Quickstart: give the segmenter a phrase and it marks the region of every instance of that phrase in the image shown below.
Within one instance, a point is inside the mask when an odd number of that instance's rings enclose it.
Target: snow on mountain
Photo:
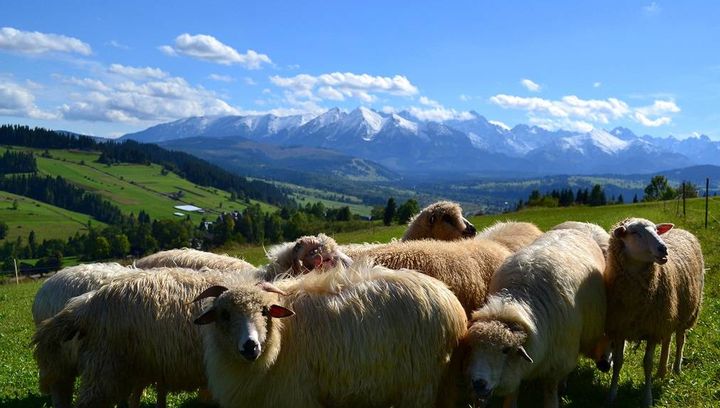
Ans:
[[[680,140],[673,137],[661,138],[635,135],[631,130],[620,127],[611,130],[595,129],[586,133],[561,130],[551,131],[540,127],[520,124],[510,129],[501,124],[492,122],[473,111],[468,119],[439,122],[420,120],[409,112],[381,113],[363,106],[348,112],[335,108],[315,116],[287,116],[265,115],[192,117],[154,126],[143,131],[126,135],[121,139],[133,139],[144,142],[157,142],[192,137],[243,138],[272,144],[328,148],[352,156],[376,161],[395,171],[416,171],[419,167],[429,172],[448,169],[448,163],[452,163],[451,170],[462,172],[489,169],[501,171],[511,165],[513,171],[537,174],[611,172],[645,172],[697,164],[720,164],[720,142],[711,141],[707,136]]]

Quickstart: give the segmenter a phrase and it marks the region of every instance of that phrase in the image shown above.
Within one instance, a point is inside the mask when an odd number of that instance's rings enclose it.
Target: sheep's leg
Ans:
[[[548,381],[544,387],[544,408],[559,408],[558,383],[557,381]]]
[[[676,349],[675,358],[673,366],[673,371],[677,374],[681,374],[681,367],[683,356],[684,346],[686,338],[686,334],[684,330],[677,330],[675,340],[676,345]]]
[[[71,376],[71,377],[62,379],[51,385],[50,393],[53,407],[58,408],[72,408],[72,397],[75,380],[75,378]]]
[[[653,363],[654,353],[657,343],[653,341],[648,340],[646,346],[645,354],[644,356],[643,363],[645,378],[642,407],[648,407],[652,406],[653,401],[652,396],[652,367]]]
[[[614,341],[613,354],[612,352],[613,362],[613,371],[610,390],[607,400],[607,404],[610,405],[616,400],[618,388],[618,384],[620,371],[624,362],[624,355],[625,339],[616,339]]]
[[[166,388],[163,384],[159,383],[158,383],[156,387],[157,398],[156,403],[156,408],[166,408],[167,404],[167,393],[168,393]]]
[[[508,395],[504,398],[503,407],[504,408],[517,408],[518,398],[518,393],[517,391],[512,394]]]
[[[667,366],[669,358],[669,350],[670,346],[671,336],[667,336],[669,337],[665,339],[662,342],[660,358],[658,368],[656,374],[657,378],[664,378],[667,372]]]

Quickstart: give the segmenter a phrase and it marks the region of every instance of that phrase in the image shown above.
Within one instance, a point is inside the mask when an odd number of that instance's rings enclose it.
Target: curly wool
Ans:
[[[411,219],[401,241],[432,239],[448,241],[461,239],[465,237],[464,233],[467,227],[466,224],[467,220],[463,216],[461,207],[456,203],[448,201],[441,201],[429,205]]]
[[[565,229],[572,229],[587,233],[595,240],[602,250],[604,256],[607,256],[609,246],[610,234],[597,224],[587,222],[567,221],[553,227],[552,230]]]
[[[256,269],[253,265],[241,259],[230,256],[226,254],[218,254],[186,248],[162,251],[139,259],[134,262],[135,267],[142,269],[147,269],[161,267],[170,267],[185,268],[197,270],[204,268],[216,270],[244,272],[252,271]]]

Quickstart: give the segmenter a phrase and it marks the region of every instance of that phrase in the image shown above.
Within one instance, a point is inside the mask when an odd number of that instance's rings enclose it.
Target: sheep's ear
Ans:
[[[196,297],[193,301],[193,303],[209,297],[218,297],[224,292],[228,290],[228,288],[220,285],[216,285],[209,288],[205,290]]]
[[[289,317],[295,314],[293,311],[281,306],[273,304],[269,308],[268,312],[269,316],[273,317],[274,318],[284,318]]]
[[[216,313],[215,308],[211,308],[206,311],[200,316],[194,320],[194,324],[199,325],[204,325],[215,322],[216,320]]]
[[[613,236],[617,238],[622,238],[626,235],[627,231],[626,227],[623,225],[622,225],[618,227],[613,231]]]
[[[658,235],[660,235],[664,234],[669,231],[674,227],[674,224],[670,223],[662,223],[664,224],[660,224],[656,225],[656,231]]]
[[[522,345],[517,348],[517,350],[518,354],[524,359],[530,363],[532,364],[534,362]]]
[[[283,296],[286,296],[287,294],[286,292],[276,287],[276,286],[269,282],[264,281],[257,284],[258,287],[265,291],[273,293],[276,293]]]

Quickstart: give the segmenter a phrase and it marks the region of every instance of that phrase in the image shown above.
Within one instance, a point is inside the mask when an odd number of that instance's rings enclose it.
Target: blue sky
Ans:
[[[214,1],[195,2],[127,1],[106,4],[98,1],[22,1],[5,1],[0,16],[0,123],[23,123],[110,137],[186,116],[272,112],[278,114],[315,113],[336,106],[349,110],[361,105],[384,111],[407,109],[422,118],[438,120],[466,117],[470,109],[510,127],[520,123],[579,130],[625,126],[640,134],[687,137],[703,133],[720,141],[720,3],[691,1],[606,1],[328,2],[263,1],[254,3]]]

